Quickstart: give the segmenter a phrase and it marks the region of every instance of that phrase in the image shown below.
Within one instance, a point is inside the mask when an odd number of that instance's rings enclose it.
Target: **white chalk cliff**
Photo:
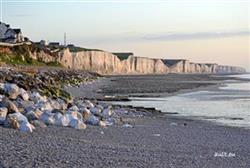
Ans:
[[[58,57],[55,59],[67,68],[87,70],[97,72],[101,74],[153,74],[158,73],[156,74],[169,73],[242,73],[246,71],[241,67],[225,66],[214,64],[208,64],[192,63],[187,60],[178,60],[158,59],[154,59],[142,57],[136,57],[131,54],[125,59],[120,59],[117,55],[104,51],[88,51],[72,52],[68,49],[64,49],[58,53]]]

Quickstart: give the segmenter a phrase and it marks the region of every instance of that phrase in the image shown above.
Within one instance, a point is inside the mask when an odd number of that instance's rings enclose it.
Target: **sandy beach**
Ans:
[[[141,108],[136,109],[123,107],[121,112],[120,106],[115,106],[115,110],[118,118],[122,118],[121,122],[105,128],[93,126],[88,127],[86,130],[78,130],[62,127],[50,126],[44,129],[39,128],[31,134],[29,133],[22,133],[16,130],[0,127],[1,136],[0,139],[0,167],[181,167],[185,168],[202,167],[224,167],[228,168],[240,167],[245,168],[249,167],[250,163],[249,147],[250,133],[249,129],[238,128],[215,125],[209,122],[199,121],[179,117],[175,117],[170,114],[164,114]],[[84,86],[70,88],[71,92],[77,97],[83,96],[87,93],[93,97],[108,95],[123,95],[134,94],[147,95],[149,87],[151,88],[150,96],[154,92],[157,97],[163,93],[173,94],[177,91],[190,90],[198,87],[203,87],[214,84],[222,84],[225,78],[205,75],[166,75],[153,77],[145,76],[139,78],[135,76],[112,76]],[[163,85],[151,85],[158,82],[165,84]],[[131,87],[126,87],[131,85],[130,80],[134,82]],[[163,86],[157,92],[158,86]],[[124,123],[130,124],[124,128]],[[128,82],[124,84],[125,79]],[[177,86],[176,83],[182,83]]]

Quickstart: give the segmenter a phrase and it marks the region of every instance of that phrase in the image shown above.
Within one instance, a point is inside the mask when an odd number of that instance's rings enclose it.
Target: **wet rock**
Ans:
[[[86,129],[87,126],[81,121],[77,119],[75,119],[75,118],[71,120],[69,124],[70,126],[71,127],[77,129]]]
[[[33,131],[35,128],[33,125],[28,122],[22,122],[20,125],[19,130],[22,132],[31,132],[29,133],[33,132]]]
[[[14,113],[19,112],[19,110],[15,104],[6,97],[4,97],[1,103],[0,103],[2,107],[6,107],[8,109],[8,113]]]
[[[5,84],[4,86],[4,90],[7,95],[8,95],[10,99],[16,99],[17,97],[20,93],[19,87],[15,84]]]
[[[36,127],[41,128],[45,128],[48,126],[46,124],[39,120],[34,120],[30,122],[30,123]]]
[[[5,107],[0,107],[0,125],[4,124],[4,122],[6,118],[8,111],[9,110]]]
[[[20,91],[20,95],[24,101],[28,101],[29,99],[29,95],[27,91],[21,88]]]

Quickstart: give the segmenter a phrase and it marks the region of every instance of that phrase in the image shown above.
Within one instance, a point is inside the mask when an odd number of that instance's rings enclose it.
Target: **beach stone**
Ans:
[[[55,121],[55,125],[59,126],[63,126],[64,127],[68,126],[70,121],[72,118],[66,116],[61,114],[62,113],[57,113],[54,115]]]
[[[101,109],[97,107],[92,107],[91,109],[90,107],[90,112],[95,115],[101,115],[102,109]]]
[[[27,101],[22,100],[18,101],[19,106],[18,104],[18,106],[23,108],[24,110],[24,111],[28,112],[29,111],[37,109],[35,107],[35,105],[33,101]]]
[[[27,91],[22,88],[20,90],[20,95],[24,101],[28,101],[29,99],[29,95]]]
[[[39,102],[36,104],[36,107],[40,109],[42,111],[52,111],[53,109],[50,103],[51,102],[41,102],[43,101]]]
[[[102,117],[106,119],[110,117],[112,115],[113,111],[112,110],[112,106],[111,106],[107,107],[107,108],[103,110],[102,115]]]
[[[106,122],[102,121],[101,121],[99,122],[99,126],[104,127],[108,126],[106,124]]]
[[[71,127],[77,129],[86,129],[87,126],[81,121],[79,121],[79,120],[74,118],[74,119],[71,120],[69,124],[70,126]]]
[[[19,112],[19,110],[15,104],[6,97],[5,96],[0,104],[2,104],[0,105],[7,108],[8,109],[8,113],[14,113]]]
[[[10,99],[16,99],[17,97],[20,93],[19,87],[15,84],[5,84],[4,86],[4,90],[7,95],[8,95]]]
[[[29,121],[34,120],[36,120],[40,118],[42,114],[42,112],[38,109],[34,109],[36,110],[32,110],[26,113],[25,114],[25,115],[28,119]]]
[[[91,101],[87,100],[85,100],[85,104],[84,102],[85,107],[89,108],[93,108],[94,106],[94,105]]]
[[[61,105],[58,101],[54,100],[50,100],[49,102],[50,102],[52,108],[55,109],[59,109],[57,110],[61,109]]]
[[[4,122],[6,118],[8,111],[9,110],[5,107],[0,107],[0,125],[4,124]]]
[[[33,132],[33,131],[35,128],[33,125],[28,122],[22,122],[20,125],[19,130],[22,132],[31,132],[29,133]]]
[[[73,106],[72,106],[67,110],[72,111],[79,111],[79,108],[75,105]]]
[[[97,117],[92,114],[87,118],[86,123],[90,125],[97,125],[98,126],[100,121],[98,117]]]
[[[68,111],[65,113],[72,116],[72,118],[75,118],[81,121],[83,121],[83,117],[82,114],[77,111]]]
[[[84,122],[87,121],[90,116],[91,115],[92,115],[90,111],[87,109],[86,109],[81,113],[83,117],[83,120]]]
[[[60,109],[62,110],[66,110],[68,106],[68,105],[64,100],[60,99],[57,100],[60,105]]]
[[[49,125],[54,125],[55,124],[55,120],[52,113],[51,113],[47,111],[43,112],[39,119],[40,120],[46,124]]]
[[[46,101],[46,97],[45,96],[41,96],[38,92],[32,92],[29,97],[30,97],[30,100],[34,101],[36,103],[40,101],[46,102],[44,101]]]
[[[32,120],[30,123],[36,127],[41,128],[45,128],[48,126],[46,124],[39,120]]]
[[[16,129],[18,129],[20,126],[22,122],[28,122],[28,120],[23,114],[19,113],[14,113],[12,114],[8,114],[6,119],[4,123],[5,128],[6,127],[10,127]]]
[[[61,110],[57,109],[54,109],[50,112],[53,113],[59,113],[63,114],[65,113]]]

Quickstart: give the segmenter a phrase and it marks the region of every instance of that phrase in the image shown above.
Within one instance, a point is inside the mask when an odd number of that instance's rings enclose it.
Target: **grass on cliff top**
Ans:
[[[121,61],[124,60],[128,59],[129,56],[134,54],[132,53],[111,53],[117,56]]]
[[[102,51],[104,50],[95,49],[91,49],[79,47],[69,47],[70,52],[75,52],[88,51]]]
[[[20,55],[14,54],[6,54],[0,53],[0,62],[3,63],[11,65],[18,65],[35,66],[50,66],[57,67],[61,67],[63,66],[59,63],[55,62],[51,62],[45,63],[31,58],[27,56]]]

